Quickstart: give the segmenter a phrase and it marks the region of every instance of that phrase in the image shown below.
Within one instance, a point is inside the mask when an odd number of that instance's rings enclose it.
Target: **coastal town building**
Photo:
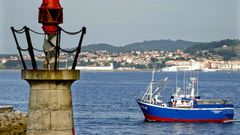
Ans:
[[[134,51],[123,53],[112,53],[102,50],[103,51],[89,52],[82,52],[78,60],[78,65],[79,69],[84,70],[82,69],[89,70],[97,70],[97,68],[104,70],[111,70],[115,69],[124,70],[149,69],[155,67],[153,68],[162,69],[163,67],[163,71],[188,70],[204,70],[208,71],[209,69],[220,70],[240,70],[240,60],[231,60],[225,61],[216,56],[210,59],[208,58],[195,58],[191,55],[180,50],[172,51],[173,52],[167,51],[144,51],[142,52],[138,51]],[[66,53],[61,53],[59,60],[61,64],[62,68],[68,68],[68,64],[73,61],[74,57]],[[0,57],[0,65],[6,65],[12,61],[20,61],[19,57],[15,55],[7,57]],[[44,62],[45,58],[44,54],[37,54],[35,59],[39,62]],[[24,60],[30,60],[30,55],[24,55]],[[21,67],[21,64],[15,67]],[[0,68],[6,67],[8,66],[1,66]]]

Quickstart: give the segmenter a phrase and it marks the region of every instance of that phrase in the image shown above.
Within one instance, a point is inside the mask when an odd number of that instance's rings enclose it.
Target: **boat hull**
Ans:
[[[160,106],[142,102],[141,101],[137,101],[144,115],[146,120],[149,121],[169,122],[209,122],[220,123],[228,121],[230,121],[233,119],[234,113],[233,107],[212,108],[182,108],[164,107]]]

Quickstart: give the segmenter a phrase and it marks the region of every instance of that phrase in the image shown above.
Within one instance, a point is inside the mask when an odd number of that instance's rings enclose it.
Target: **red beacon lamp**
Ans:
[[[46,35],[47,34],[56,34],[57,32],[57,28],[59,24],[63,23],[63,9],[60,4],[59,0],[42,0],[42,4],[40,8],[39,6],[38,22],[43,24],[42,28]]]

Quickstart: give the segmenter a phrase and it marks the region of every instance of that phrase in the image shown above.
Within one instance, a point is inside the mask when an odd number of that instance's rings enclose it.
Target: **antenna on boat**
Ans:
[[[177,71],[176,78],[176,91],[178,87],[178,73]]]
[[[144,94],[144,95],[141,100],[144,100],[145,98],[146,95],[147,97],[147,98],[149,101],[150,104],[152,101],[153,90],[153,86],[155,81],[154,80],[155,69],[153,69],[152,74],[152,78],[150,83],[145,93]]]
[[[178,71],[176,74],[176,83],[175,96],[177,97],[178,96],[180,91],[180,87],[178,87]]]
[[[197,72],[196,75],[197,79],[196,84],[197,86],[196,95],[199,96],[199,89],[198,91],[199,87],[199,72]]]
[[[154,82],[154,79],[155,69],[153,69],[152,74],[152,80],[150,81]]]
[[[153,69],[152,74],[152,78],[149,88],[149,100],[151,104],[152,102],[153,90],[153,86],[155,81],[154,80],[155,69]]]
[[[184,72],[183,83],[183,89],[184,95],[186,95],[186,91],[185,82],[185,71],[182,72]]]

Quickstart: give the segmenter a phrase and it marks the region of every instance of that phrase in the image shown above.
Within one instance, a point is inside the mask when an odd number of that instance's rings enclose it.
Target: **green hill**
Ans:
[[[170,51],[174,51],[180,49],[182,49],[193,46],[197,42],[193,42],[180,40],[172,41],[174,40],[151,40],[153,41],[149,41],[139,42],[127,45],[122,48],[126,50],[122,50],[125,51],[144,51],[149,50],[147,51],[157,50]]]
[[[100,50],[104,50],[108,51],[112,53],[124,52],[137,51],[150,51],[155,50],[170,51],[174,51],[178,49],[182,49],[190,47],[196,44],[198,42],[193,42],[181,40],[175,40],[177,41],[169,40],[150,40],[152,41],[148,41],[138,42],[134,43],[119,47],[107,44],[93,44],[85,46],[82,47],[82,51],[94,52]]]
[[[197,56],[201,56],[205,55],[203,54],[204,52],[206,56],[207,55],[211,54],[212,55],[216,55],[221,56],[224,60],[228,60],[232,58],[240,58],[240,40],[236,39],[227,39],[225,40],[217,41],[205,43],[200,43],[190,47],[186,48],[185,51],[193,55]]]
[[[225,40],[209,42],[193,42],[181,40],[175,40],[177,41],[171,40],[155,40],[139,42],[134,43],[119,47],[118,47],[108,44],[100,43],[102,44],[93,44],[85,46],[82,47],[82,51],[95,52],[101,50],[105,50],[111,53],[115,53],[124,52],[122,53],[133,51],[150,51],[154,50],[163,51],[174,51],[178,49],[182,50],[195,56],[195,57],[199,57],[218,56],[222,57],[224,60],[228,60],[234,58],[240,58],[240,40],[236,39],[225,39]]]

